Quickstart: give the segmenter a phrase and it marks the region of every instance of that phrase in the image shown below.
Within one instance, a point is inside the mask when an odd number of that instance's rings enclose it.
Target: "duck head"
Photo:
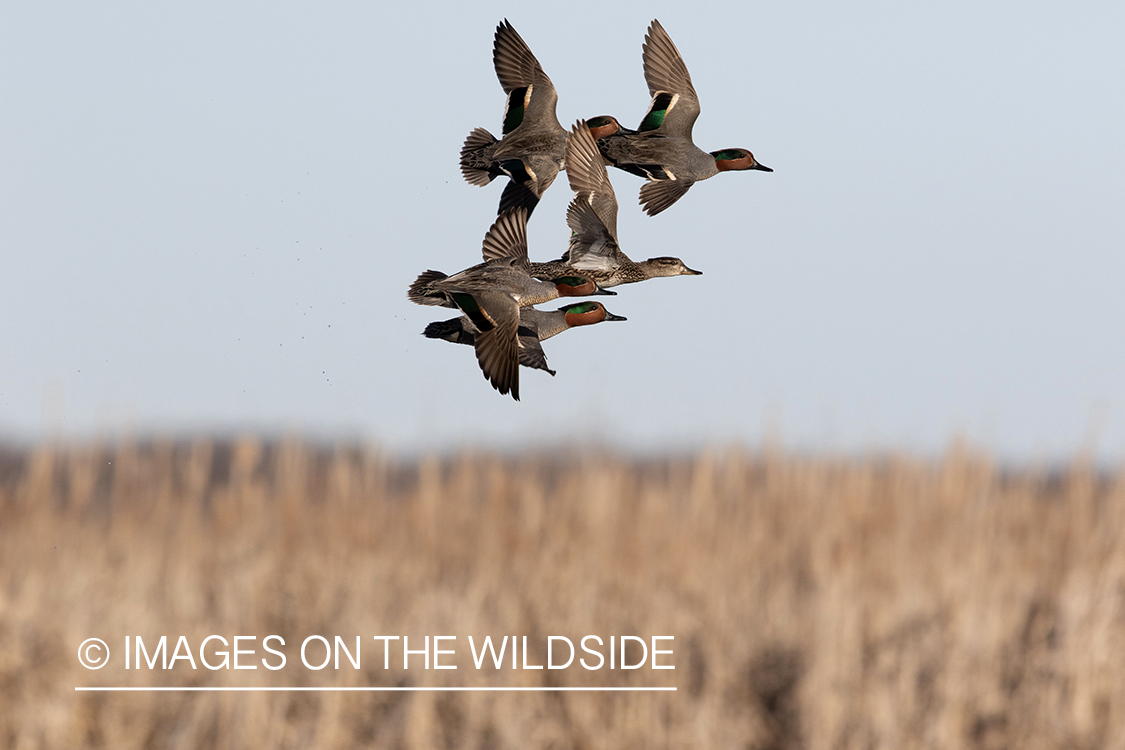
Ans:
[[[619,133],[628,134],[635,134],[635,131],[622,127],[617,119],[612,116],[605,115],[588,119],[586,122],[595,141],[601,138]]]
[[[710,152],[715,159],[718,171],[745,170],[756,170],[770,172],[774,170],[757,162],[751,152],[745,149],[737,148]]]
[[[643,266],[651,277],[666,277],[678,275],[702,275],[703,272],[688,268],[679,258],[665,256],[661,256],[643,261],[637,265]]]
[[[611,313],[599,302],[587,301],[564,306],[559,310],[564,312],[564,318],[569,328],[584,325],[590,325],[605,321],[623,321],[628,319]]]

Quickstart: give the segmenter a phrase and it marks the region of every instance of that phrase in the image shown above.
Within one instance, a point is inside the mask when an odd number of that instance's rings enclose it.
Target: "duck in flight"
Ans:
[[[640,202],[650,216],[660,213],[680,199],[694,183],[724,171],[741,170],[774,171],[758,162],[750,151],[742,148],[730,148],[706,153],[692,141],[692,129],[700,111],[699,101],[685,63],[673,42],[658,20],[653,20],[646,35],[642,56],[645,77],[652,101],[637,130],[625,129],[613,116],[598,116],[587,121],[605,161],[615,167],[648,179],[640,190]]]
[[[495,31],[493,57],[496,74],[507,97],[502,128],[502,136],[499,140],[483,128],[475,128],[464,141],[460,156],[461,172],[470,185],[485,186],[498,176],[506,175],[511,179],[502,194],[498,214],[510,208],[523,207],[530,214],[564,165],[565,132],[556,116],[557,91],[528,46],[506,19]]]

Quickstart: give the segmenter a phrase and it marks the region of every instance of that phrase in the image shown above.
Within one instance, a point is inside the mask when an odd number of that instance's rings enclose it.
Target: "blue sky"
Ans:
[[[552,6],[325,4],[5,4],[0,13],[0,348],[0,433],[14,438],[255,430],[368,439],[397,449],[596,440],[644,450],[734,441],[757,446],[771,432],[800,450],[941,452],[956,435],[1014,461],[1063,460],[1091,444],[1110,462],[1125,450],[1125,110],[1121,4],[865,3],[848,8],[801,2],[652,4],[641,13],[587,2]],[[491,390],[468,348],[424,339],[419,332],[442,312],[409,304],[405,287],[427,267],[453,272],[476,262],[502,188],[466,185],[457,168],[460,143],[476,125],[499,131],[504,98],[491,66],[492,31],[505,16],[527,41],[558,88],[560,122],[609,113],[634,126],[648,103],[639,50],[647,24],[659,17],[686,59],[702,104],[694,140],[706,150],[744,146],[777,171],[718,174],[658,217],[646,217],[636,204],[640,178],[611,171],[620,204],[619,240],[633,259],[674,254],[705,274],[623,287],[606,305],[630,321],[569,332],[544,346],[558,377],[523,370],[520,404]],[[530,220],[531,258],[554,259],[566,248],[568,187],[562,174]]]

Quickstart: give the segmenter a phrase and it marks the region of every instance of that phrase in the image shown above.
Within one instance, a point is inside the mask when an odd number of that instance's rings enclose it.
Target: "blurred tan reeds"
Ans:
[[[1005,470],[957,447],[936,463],[895,456],[848,460],[729,449],[643,460],[602,452],[507,455],[486,452],[398,461],[375,449],[245,440],[57,445],[0,451],[0,748],[308,748],[1125,748],[1125,482],[1079,462],[1064,471]],[[674,635],[674,671],[475,671],[466,653],[465,635],[527,635],[542,644],[548,635]],[[81,640],[96,635],[119,649],[123,635],[187,637],[194,647],[207,635],[285,636],[290,662],[284,671],[122,670],[119,659],[98,673],[81,669],[74,654]],[[677,693],[75,694],[74,685],[676,685]],[[458,635],[457,671],[382,670],[371,635]],[[364,668],[314,672],[298,667],[293,645],[308,634],[364,636]]]

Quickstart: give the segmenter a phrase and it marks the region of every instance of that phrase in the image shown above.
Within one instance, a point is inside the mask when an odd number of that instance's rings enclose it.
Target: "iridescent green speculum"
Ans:
[[[465,312],[470,315],[475,312],[479,312],[479,306],[474,298],[469,294],[461,292],[453,292],[452,297],[461,309]]]
[[[644,131],[653,130],[659,128],[662,124],[672,103],[674,95],[664,92],[659,92],[655,97],[649,112],[645,117],[637,130]]]

